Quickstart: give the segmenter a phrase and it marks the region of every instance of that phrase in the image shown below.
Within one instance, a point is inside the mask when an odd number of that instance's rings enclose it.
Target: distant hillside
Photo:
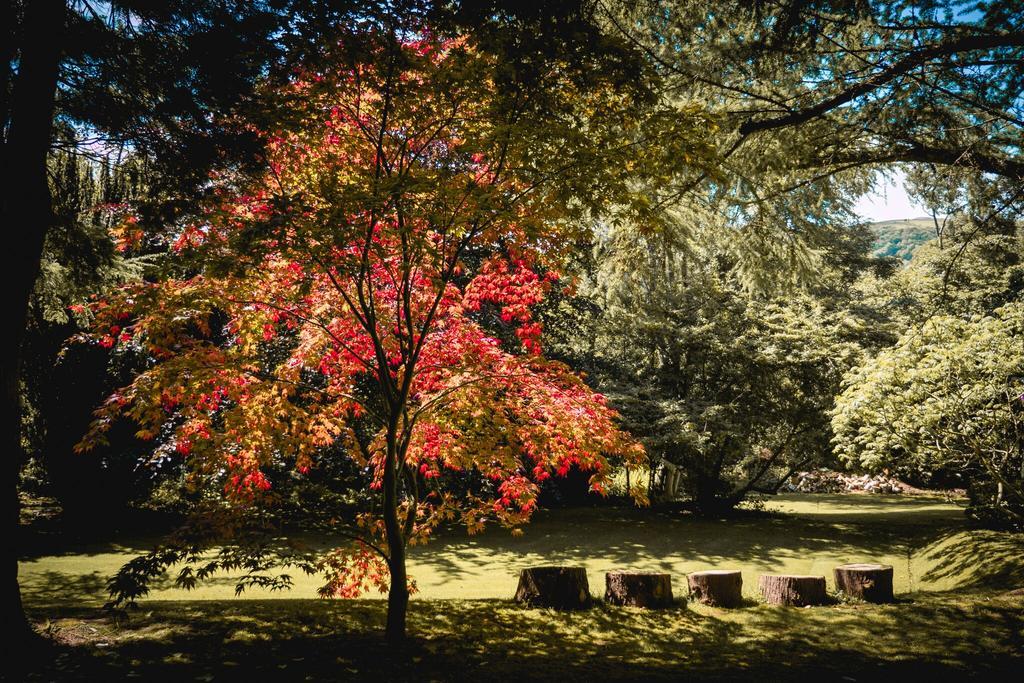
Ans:
[[[909,260],[917,247],[935,237],[934,224],[931,218],[924,217],[918,218],[878,222],[871,224],[870,228],[876,235],[873,252],[873,256],[896,257],[905,261]]]

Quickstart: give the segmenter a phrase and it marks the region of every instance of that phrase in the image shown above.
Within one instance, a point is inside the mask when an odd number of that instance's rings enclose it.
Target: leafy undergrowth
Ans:
[[[704,679],[796,679],[812,675],[827,680],[865,680],[903,676],[941,680],[1011,680],[1024,669],[1024,597],[1007,593],[914,594],[893,605],[844,604],[810,609],[751,607],[723,611],[692,604],[657,612],[600,605],[581,614],[522,609],[507,601],[416,601],[410,615],[411,640],[395,652],[381,638],[385,606],[379,601],[326,602],[309,600],[156,601],[118,621],[92,608],[44,609],[50,620],[40,624],[52,643],[45,654],[34,656],[27,680],[110,680],[133,677],[145,680],[370,680],[573,680],[698,677]]]

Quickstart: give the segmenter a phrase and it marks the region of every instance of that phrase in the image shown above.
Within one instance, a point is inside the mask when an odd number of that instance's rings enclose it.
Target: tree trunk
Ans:
[[[398,514],[398,460],[397,441],[393,430],[389,430],[387,438],[387,451],[382,484],[384,491],[384,506],[383,511],[389,556],[388,561],[390,580],[385,635],[389,642],[398,643],[404,641],[406,634],[406,625],[409,597],[406,562],[405,540]]]
[[[761,575],[759,579],[759,589],[766,603],[776,605],[799,606],[821,605],[827,602],[825,576],[773,575]]]
[[[60,48],[64,25],[65,5],[63,0],[37,0],[25,4],[21,51],[11,104],[8,134],[3,146],[2,158],[7,184],[1,196],[0,223],[6,237],[7,254],[2,284],[5,300],[4,315],[10,322],[7,337],[9,351],[0,358],[0,383],[3,389],[4,476],[9,505],[7,514],[12,534],[4,545],[3,616],[10,636],[16,641],[31,639],[33,633],[24,614],[18,581],[18,534],[20,511],[18,479],[23,458],[19,382],[29,297],[39,272],[43,243],[53,220],[46,162],[50,146]]]
[[[671,576],[666,573],[655,573],[622,571],[606,572],[606,584],[605,601],[613,605],[653,608],[669,607],[674,603],[671,585]]]
[[[719,607],[739,607],[742,603],[742,576],[739,570],[709,570],[689,574],[687,578],[691,597],[704,604]]]
[[[388,605],[385,635],[387,640],[394,643],[403,642],[406,636],[406,627],[409,599],[408,580],[405,562],[404,548],[399,562],[389,561],[390,583],[388,598]]]
[[[847,564],[834,568],[834,574],[835,582],[837,589],[851,596],[873,603],[886,603],[894,601],[893,584],[893,567],[889,565],[873,564]]]
[[[589,586],[586,571],[583,567],[554,566],[524,568],[521,573],[515,597],[516,601],[534,607],[549,607],[557,609],[582,609],[590,606]]]

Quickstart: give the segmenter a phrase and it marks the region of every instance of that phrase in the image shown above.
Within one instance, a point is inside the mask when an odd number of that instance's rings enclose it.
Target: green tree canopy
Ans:
[[[984,521],[1024,528],[1024,304],[1015,301],[987,314],[967,318],[948,314],[934,315],[920,327],[911,327],[899,341],[851,374],[837,403],[832,421],[837,452],[846,462],[874,470],[889,467],[916,474],[944,470],[967,485],[971,501],[970,514]]]

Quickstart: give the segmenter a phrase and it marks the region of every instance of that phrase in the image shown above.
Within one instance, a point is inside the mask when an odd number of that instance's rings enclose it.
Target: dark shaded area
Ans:
[[[605,680],[700,678],[714,680],[795,680],[812,676],[826,680],[909,677],[937,680],[1005,680],[1013,677],[1024,663],[1020,653],[1023,617],[1019,598],[975,598],[971,601],[945,598],[888,607],[849,606],[811,610],[757,608],[736,619],[736,613],[699,613],[682,608],[655,611],[602,607],[578,614],[519,609],[499,601],[418,602],[411,612],[412,641],[395,651],[376,635],[385,616],[381,602],[237,601],[226,603],[157,603],[119,623],[90,611],[64,610],[47,627],[55,645],[28,675],[27,680],[79,680],[119,678],[127,674],[146,680],[266,680],[355,680],[370,675],[379,680],[551,680],[596,677]]]
[[[33,329],[33,352],[27,360],[32,363],[27,381],[39,388],[34,400],[39,432],[37,457],[46,474],[46,491],[60,503],[59,529],[65,533],[90,535],[97,527],[127,531],[133,526],[147,528],[156,521],[139,507],[160,481],[180,471],[181,463],[152,457],[154,444],[136,439],[135,434],[138,427],[125,419],[114,425],[108,435],[109,443],[85,453],[75,452],[74,447],[86,433],[95,408],[117,387],[129,383],[134,359],[121,359],[118,367],[112,366],[110,354],[95,346],[71,344],[61,353],[68,338],[78,330],[71,324]]]

